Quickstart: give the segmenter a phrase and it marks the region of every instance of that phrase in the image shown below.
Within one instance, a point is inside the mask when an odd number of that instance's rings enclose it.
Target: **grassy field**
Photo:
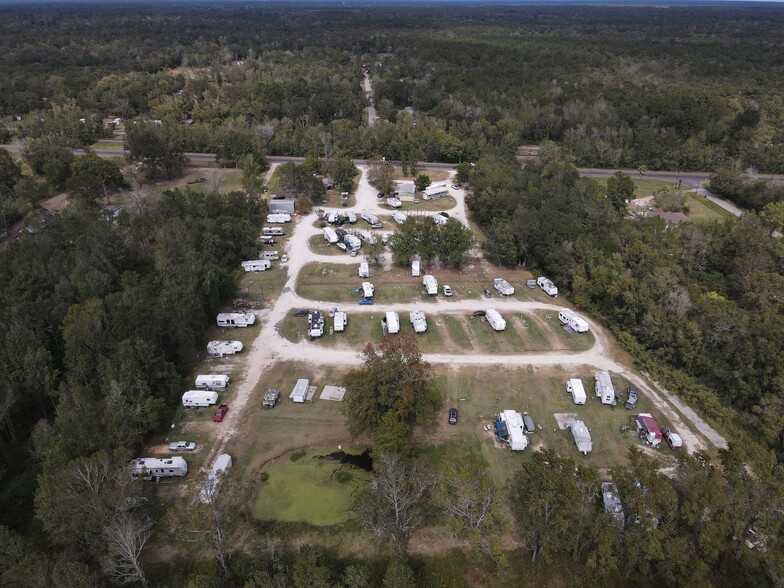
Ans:
[[[436,200],[425,200],[420,198],[420,203],[414,203],[410,201],[402,201],[402,206],[398,209],[407,213],[414,213],[418,211],[425,212],[434,212],[447,211],[453,209],[458,204],[454,197],[451,196],[447,196]],[[391,206],[389,210],[393,210]]]
[[[109,141],[102,140],[98,140],[93,144],[89,147],[93,150],[102,150],[123,151],[124,147],[123,142]]]
[[[327,244],[322,234],[315,235],[308,240],[308,246],[311,251],[319,255],[332,255],[336,256],[343,255],[348,255],[348,253],[341,250],[336,246]],[[358,258],[359,260],[359,253]]]
[[[433,184],[446,181],[449,177],[449,171],[440,169],[418,168],[416,169],[417,175],[424,173],[429,176],[430,179]],[[402,172],[402,168],[395,167],[395,172],[394,179],[397,181],[409,181],[413,182],[415,178],[410,175],[404,176]]]
[[[694,222],[710,222],[723,219],[733,214],[706,198],[698,197],[690,194],[687,195],[686,204],[689,208],[688,217]]]
[[[356,468],[344,466],[333,460],[317,458],[327,452],[309,452],[294,461],[283,461],[268,470],[269,479],[261,484],[254,505],[253,514],[256,519],[289,522],[303,522],[318,526],[334,525],[347,519],[352,493],[370,479],[370,474]],[[339,472],[346,472],[340,476],[335,474]]]
[[[636,189],[633,198],[640,198],[650,196],[655,192],[661,188],[674,185],[674,182],[669,182],[660,180],[636,177],[631,177]],[[600,178],[591,178],[604,187],[606,187],[608,178],[604,177]]]

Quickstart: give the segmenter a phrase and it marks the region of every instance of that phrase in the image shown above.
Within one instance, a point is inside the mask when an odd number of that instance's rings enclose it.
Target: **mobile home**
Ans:
[[[267,215],[266,220],[267,223],[286,223],[291,221],[291,215],[288,213],[272,213]]]
[[[220,454],[214,461],[199,493],[199,500],[203,503],[211,503],[217,495],[221,482],[233,464],[230,454]]]
[[[182,403],[185,408],[201,408],[208,407],[217,403],[218,399],[218,392],[207,390],[191,390],[185,392],[182,396]]]
[[[223,327],[246,327],[255,324],[256,318],[255,314],[251,312],[245,312],[241,313],[221,313],[217,315],[217,325]]]
[[[446,184],[436,184],[427,187],[423,192],[423,200],[434,200],[439,199],[448,195],[449,193]]]
[[[651,446],[655,448],[661,444],[663,437],[662,433],[651,414],[647,413],[641,413],[634,416],[634,426],[638,436]]]
[[[338,243],[338,237],[336,231],[331,227],[323,227],[323,233],[325,242],[331,245]]]
[[[537,278],[537,284],[544,292],[550,296],[555,297],[557,296],[558,290],[556,286],[546,277],[541,276]]]
[[[523,417],[520,413],[513,410],[504,410],[499,416],[497,422],[504,424],[499,430],[506,431],[506,439],[512,451],[520,451],[525,450],[528,444],[528,440],[525,434]],[[500,426],[495,425],[498,432]]]
[[[319,311],[313,311],[308,314],[308,330],[310,338],[317,338],[322,336],[324,332],[324,327],[325,321],[323,312]]]
[[[379,221],[378,217],[372,214],[366,212],[362,212],[364,213],[361,213],[361,218],[369,224],[374,225],[379,223]]]
[[[438,291],[438,283],[435,277],[431,275],[425,275],[423,278],[423,283],[425,287],[426,291],[428,295],[437,295]]]
[[[566,388],[568,393],[570,393],[573,399],[573,402],[578,405],[584,405],[586,402],[586,395],[581,379],[569,379]]]
[[[242,342],[238,341],[215,340],[209,342],[207,345],[207,351],[210,356],[221,357],[228,355],[233,355],[242,351],[243,347]]]
[[[592,451],[592,441],[590,432],[583,421],[573,421],[570,426],[570,427],[577,450],[585,455]]]
[[[420,275],[420,261],[418,260],[414,260],[411,267],[412,277],[419,277]]]
[[[334,332],[343,332],[347,324],[347,314],[341,311],[337,311],[334,316]]]
[[[283,227],[262,227],[262,236],[284,236],[285,234]]]
[[[407,221],[408,217],[405,213],[396,210],[392,212],[392,217],[395,222],[399,224],[403,224]]]
[[[361,278],[368,278],[369,276],[369,266],[368,262],[362,262],[359,264],[358,275]]]
[[[501,278],[495,278],[493,284],[495,289],[500,295],[505,296],[509,296],[514,295],[515,291],[514,287],[509,284],[505,279]]]
[[[440,213],[435,213],[431,217],[435,224],[441,226],[446,225],[448,221],[447,217]]]
[[[597,371],[595,374],[595,388],[596,396],[601,399],[602,403],[606,405],[615,405],[616,403],[615,391],[608,371]]]
[[[132,473],[133,477],[142,477],[143,479],[156,481],[161,478],[176,477],[183,477],[187,475],[188,471],[188,465],[184,458],[177,456],[162,459],[156,458],[139,458],[131,461]]]
[[[266,251],[260,251],[259,255],[259,259],[264,260],[278,260],[280,256],[277,251],[268,250]]]
[[[410,321],[414,329],[415,333],[422,333],[426,332],[427,328],[426,318],[424,312],[420,310],[414,310],[410,312]]]
[[[589,329],[587,321],[569,309],[561,309],[558,314],[558,318],[561,323],[569,327],[576,332],[581,333],[586,333]]]
[[[399,333],[400,329],[399,316],[397,312],[393,311],[387,311],[385,317],[386,327],[388,334],[395,334]]]
[[[208,374],[204,375],[197,375],[195,382],[196,388],[202,390],[223,390],[228,387],[230,379],[228,375],[220,374]]]
[[[253,260],[243,261],[241,264],[245,272],[254,272],[265,271],[271,268],[271,262],[266,259],[261,259],[257,260]]]
[[[506,326],[506,322],[500,314],[499,312],[494,309],[488,309],[486,312],[486,317],[487,321],[495,331],[504,331]]]
[[[372,283],[365,281],[367,282],[362,282],[363,297],[368,298],[373,298],[374,294],[374,287]]]
[[[304,403],[306,399],[309,388],[309,380],[305,379],[299,379],[296,384],[290,395],[293,402],[298,403]]]

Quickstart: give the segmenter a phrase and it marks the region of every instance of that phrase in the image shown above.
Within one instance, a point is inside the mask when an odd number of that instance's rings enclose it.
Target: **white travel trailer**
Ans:
[[[577,420],[579,421],[573,421],[570,426],[574,441],[578,451],[586,455],[592,451],[592,441],[590,432],[584,422]]]
[[[242,342],[238,341],[215,340],[209,342],[207,345],[207,351],[210,356],[221,357],[228,355],[233,355],[242,351],[243,347]]]
[[[204,375],[197,375],[195,382],[196,388],[202,390],[224,390],[228,387],[230,379],[229,375],[219,374],[208,374]]]
[[[429,186],[424,190],[423,199],[428,200],[433,200],[441,198],[447,196],[449,193],[446,184],[437,184]]]
[[[574,403],[578,405],[584,405],[586,402],[586,395],[582,381],[579,379],[569,379],[566,386],[567,392],[571,394]]]
[[[355,251],[359,250],[361,246],[361,242],[359,238],[354,235],[350,234],[346,234],[344,237],[344,242],[350,250]]]
[[[569,309],[561,309],[558,314],[558,318],[561,323],[569,327],[576,332],[581,333],[586,333],[589,329],[587,321]]]
[[[412,273],[412,277],[419,277],[421,273],[420,266],[420,261],[416,260],[415,259],[412,263],[411,269]]]
[[[595,388],[596,396],[601,399],[603,405],[616,405],[615,391],[608,371],[597,371],[595,374]]]
[[[368,262],[361,262],[359,265],[358,272],[358,276],[361,278],[367,278],[370,276],[369,271],[369,266]]]
[[[286,223],[291,221],[291,215],[288,213],[273,213],[267,215],[266,220],[267,223]]]
[[[260,251],[259,255],[259,259],[264,260],[278,260],[280,256],[278,252],[269,250],[271,251]]]
[[[520,451],[525,450],[528,444],[528,440],[525,433],[523,417],[520,413],[513,410],[505,410],[499,415],[500,419],[505,425],[506,430],[508,434],[508,441],[512,451]]]
[[[435,213],[431,217],[436,225],[442,226],[447,224],[448,220],[448,218],[440,213]]]
[[[356,231],[356,235],[362,241],[372,245],[377,243],[377,237],[373,233],[366,231]]]
[[[385,317],[387,332],[390,334],[396,334],[400,332],[400,327],[399,316],[397,312],[393,311],[387,311]]]
[[[331,224],[335,224],[339,222],[341,217],[340,213],[335,211],[331,211],[333,212],[329,212],[326,216],[326,221]]]
[[[495,278],[493,284],[495,289],[500,295],[505,296],[509,296],[514,295],[515,291],[514,287],[509,284],[505,279],[501,278]]]
[[[323,312],[319,311],[313,311],[308,314],[308,330],[310,338],[317,338],[322,336],[324,332],[324,327],[325,321]]]
[[[188,471],[188,465],[184,458],[178,456],[174,456],[163,459],[155,458],[139,458],[131,461],[132,473],[133,477],[140,477],[144,479],[156,481],[161,478],[176,477],[183,477],[187,475]]]
[[[243,261],[241,265],[245,272],[254,272],[265,271],[271,268],[271,262],[266,259],[261,259],[257,260],[253,260]]]
[[[437,295],[438,291],[438,283],[435,277],[431,275],[425,275],[423,278],[423,283],[426,289],[428,295]]]
[[[262,227],[262,236],[273,236],[271,237],[280,236],[284,236],[285,234],[283,227]]]
[[[362,284],[363,296],[366,298],[373,298],[374,294],[374,287],[372,283],[368,282],[363,282]]]
[[[338,237],[336,231],[331,227],[323,227],[323,233],[325,242],[331,245],[338,243]]]
[[[353,224],[357,223],[357,218],[355,213],[350,211],[345,212],[345,217],[348,223]]]
[[[399,224],[403,224],[407,221],[408,217],[406,214],[400,211],[396,210],[392,212],[392,216],[393,220]]]
[[[369,224],[372,225],[380,223],[378,217],[372,214],[366,212],[362,212],[364,213],[361,213],[361,218]]]
[[[488,309],[486,312],[486,317],[487,321],[495,331],[504,331],[506,326],[506,322],[500,314],[499,312],[494,309]]]
[[[199,500],[203,503],[211,503],[216,497],[221,483],[229,470],[233,464],[230,454],[220,454],[215,460],[199,493]]]
[[[424,312],[420,310],[414,310],[410,312],[410,321],[413,326],[415,333],[422,333],[426,332],[427,328],[426,318]]]
[[[393,197],[388,197],[386,200],[387,205],[393,208],[399,208],[402,206],[402,202],[396,197],[392,196]]]
[[[205,408],[216,404],[218,400],[218,392],[207,390],[188,390],[182,396],[182,403],[185,408]]]
[[[293,402],[298,403],[304,403],[306,399],[309,388],[309,380],[305,379],[299,379],[296,384],[290,395]]]
[[[553,297],[556,297],[558,293],[557,287],[546,277],[541,276],[537,278],[537,285],[547,294]]]
[[[341,311],[337,311],[334,316],[334,332],[343,332],[347,324],[347,314]]]
[[[217,325],[223,327],[246,327],[255,324],[256,318],[255,314],[251,312],[245,312],[241,313],[221,313],[217,315]]]

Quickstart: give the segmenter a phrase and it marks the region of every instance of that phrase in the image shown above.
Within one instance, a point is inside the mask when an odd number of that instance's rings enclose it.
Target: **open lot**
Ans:
[[[687,196],[686,203],[689,208],[687,215],[693,222],[709,222],[723,219],[733,214],[706,198],[699,197],[689,194]]]
[[[662,180],[651,179],[631,176],[631,179],[635,186],[635,192],[632,198],[641,198],[652,195],[662,188],[675,185],[673,182],[669,182]],[[594,180],[604,187],[606,187],[608,178],[606,177],[594,177],[593,180]]]

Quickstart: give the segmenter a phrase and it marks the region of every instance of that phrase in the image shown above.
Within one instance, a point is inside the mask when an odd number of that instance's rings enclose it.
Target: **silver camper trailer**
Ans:
[[[140,477],[144,479],[156,481],[161,478],[178,477],[183,477],[187,475],[188,471],[188,466],[186,461],[181,457],[175,456],[163,459],[155,458],[139,458],[131,461],[131,472],[134,477]]]
[[[204,375],[197,375],[195,382],[196,388],[202,390],[225,390],[229,383],[230,378],[228,375],[220,374],[208,374]]]
[[[242,313],[221,313],[217,315],[217,325],[223,327],[246,327],[255,324],[256,318],[252,312],[244,312]]]
[[[218,392],[207,390],[188,390],[182,396],[182,403],[185,408],[205,408],[216,404],[218,400]]]

